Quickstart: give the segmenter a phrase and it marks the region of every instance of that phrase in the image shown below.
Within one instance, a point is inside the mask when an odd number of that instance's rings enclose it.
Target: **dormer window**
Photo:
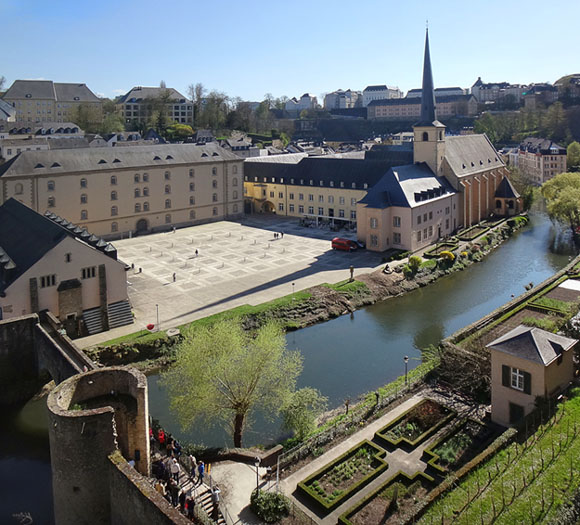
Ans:
[[[61,167],[61,166],[58,162],[54,162],[51,166],[51,168],[54,168]]]
[[[160,157],[156,155],[153,160],[161,160],[161,158]]]
[[[108,163],[103,159],[100,159],[98,162],[98,164],[104,164]]]
[[[354,181],[352,184],[352,188],[355,189],[356,188],[356,184]]]
[[[311,178],[309,182],[311,186],[313,185],[313,181]]]
[[[340,187],[343,188],[344,188],[344,183],[342,180],[340,183]]]
[[[171,155],[167,155],[166,158],[166,160],[173,160],[173,157]]]
[[[334,187],[334,181],[331,180],[329,183],[330,187]]]
[[[323,181],[322,180],[319,182],[320,186],[323,186]]]

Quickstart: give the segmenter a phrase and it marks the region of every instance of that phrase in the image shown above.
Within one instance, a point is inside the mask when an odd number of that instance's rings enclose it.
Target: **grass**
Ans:
[[[437,266],[437,260],[435,259],[428,259],[430,260],[423,261],[420,266],[420,269],[435,269]]]
[[[544,330],[548,332],[555,333],[560,329],[565,320],[560,317],[556,316],[551,316],[547,318],[537,318],[529,316],[522,319],[522,324],[529,327],[537,327]]]
[[[563,313],[567,314],[571,313],[574,308],[575,304],[573,303],[551,298],[545,297],[541,297],[535,300],[531,304],[559,311]]]
[[[338,292],[345,293],[343,292],[350,293],[367,292],[369,290],[366,284],[360,281],[355,280],[351,281],[348,279],[335,284],[330,284],[326,283],[321,286],[323,286],[331,289]]]
[[[549,522],[557,513],[558,509],[580,485],[580,470],[576,461],[580,453],[580,388],[571,390],[571,399],[559,406],[556,414],[547,424],[542,426],[522,444],[516,442],[494,456],[478,469],[473,471],[451,491],[440,498],[432,505],[417,523],[423,524],[452,522],[461,524],[486,523],[532,523]]]

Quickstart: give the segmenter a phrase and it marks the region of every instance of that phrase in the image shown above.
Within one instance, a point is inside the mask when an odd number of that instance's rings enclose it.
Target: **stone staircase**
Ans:
[[[128,300],[120,301],[121,302],[113,303],[108,305],[108,315],[109,329],[111,329],[130,324],[134,322],[133,316],[131,311],[131,307]]]
[[[101,311],[99,307],[83,311],[83,320],[86,328],[90,336],[91,335],[103,332],[103,329],[101,315]]]
[[[219,506],[216,508],[213,501],[210,487],[204,483],[201,485],[195,485],[188,479],[190,478],[182,475],[179,484],[181,489],[186,491],[193,489],[192,491],[195,495],[196,504],[201,506],[209,517],[218,525],[227,525],[227,523],[221,512]]]

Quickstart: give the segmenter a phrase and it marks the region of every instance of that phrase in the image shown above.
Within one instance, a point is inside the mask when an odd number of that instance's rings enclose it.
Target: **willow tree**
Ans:
[[[251,413],[259,407],[268,416],[277,415],[295,390],[296,380],[302,369],[302,358],[299,352],[287,351],[283,329],[273,323],[268,323],[252,334],[244,331],[239,321],[223,321],[206,328],[201,328],[187,333],[177,349],[177,360],[168,371],[163,374],[163,381],[168,389],[171,409],[184,429],[190,428],[196,423],[204,423],[211,426],[219,422],[226,423],[233,431],[234,447],[241,447],[243,433]]]
[[[550,218],[569,225],[575,234],[580,226],[580,173],[563,173],[556,176],[542,185],[541,191],[546,200],[548,213]]]

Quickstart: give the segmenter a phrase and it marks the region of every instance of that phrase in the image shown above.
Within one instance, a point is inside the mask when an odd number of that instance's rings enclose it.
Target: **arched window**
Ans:
[[[117,192],[115,191],[111,191],[110,198],[112,201],[116,201],[118,196],[117,197]]]
[[[194,218],[195,220],[195,210],[190,210],[189,214],[189,218],[193,220]]]
[[[166,214],[165,217],[165,222],[166,224],[170,224],[171,222],[171,216],[170,214]]]
[[[212,175],[217,175],[217,169],[218,168],[214,167],[212,169]]]
[[[195,170],[192,168],[190,168],[189,171],[189,177],[192,178],[193,178],[195,174]]]
[[[80,216],[81,220],[87,220],[88,218],[88,214],[87,210],[81,210],[81,212]]]
[[[143,205],[143,211],[149,211],[150,207],[149,206],[149,202],[144,202]]]
[[[165,194],[170,194],[171,192],[171,186],[169,185],[165,185]]]
[[[218,186],[218,182],[217,180],[213,180],[212,182],[212,186],[215,190]]]
[[[88,200],[87,194],[81,194],[80,198],[80,202],[81,204],[85,204],[89,201]]]
[[[21,183],[16,183],[15,186],[15,194],[18,195],[22,195],[23,193],[23,184]]]
[[[441,131],[439,131],[439,140],[443,140],[443,132]]]
[[[217,202],[218,200],[217,192],[216,194],[215,192],[212,196],[212,200],[213,202]]]
[[[144,187],[143,190],[143,196],[145,197],[149,196],[149,189],[148,187]]]
[[[508,200],[507,203],[507,207],[508,209],[512,209],[514,208],[514,204],[513,200]]]
[[[110,178],[110,184],[113,185],[117,185],[117,179],[116,175],[112,175]],[[116,224],[115,222],[114,224]]]
[[[139,183],[140,181],[140,176],[137,172],[134,176],[134,181],[135,183]]]
[[[149,181],[149,177],[148,173],[143,173],[143,177],[142,178],[143,182],[147,182]]]
[[[236,187],[238,186],[238,180],[237,178],[233,178],[232,183],[233,186]]]
[[[135,203],[135,208],[134,206],[135,212],[136,213],[140,213],[141,211],[141,204],[139,203]]]
[[[83,178],[80,181],[80,187],[83,188],[87,188],[87,179]]]
[[[232,172],[233,174],[237,174],[238,173],[238,169],[237,165],[234,165],[232,168]]]
[[[118,207],[116,206],[112,206],[111,209],[111,216],[117,216],[118,214]]]
[[[134,197],[137,198],[141,196],[141,193],[140,188],[135,188],[134,191]]]
[[[238,206],[239,205],[235,204],[233,206],[233,213],[237,213],[238,211]]]
[[[496,200],[496,201],[495,205],[496,209],[501,209],[502,205],[501,201],[500,200]]]
[[[214,207],[212,211],[213,216],[217,216],[218,214],[218,208],[216,207]]]
[[[112,222],[111,225],[111,232],[117,232],[118,230],[118,223],[116,222]]]
[[[47,190],[50,191],[54,191],[55,187],[55,182],[53,181],[48,181],[47,184]]]
[[[233,192],[233,199],[237,199],[238,197],[238,193],[235,189]]]
[[[189,190],[191,191],[195,191],[195,183],[191,182],[189,185]]]
[[[50,208],[55,207],[55,197],[49,197],[47,206]]]
[[[427,132],[423,132],[422,137],[422,141],[428,141],[429,139],[428,134]]]
[[[164,176],[165,180],[169,180],[171,179],[171,175],[169,171],[166,171],[164,174]]]
[[[189,204],[191,205],[195,205],[195,198],[194,196],[190,196],[189,200]]]
[[[165,208],[167,209],[171,208],[171,201],[170,199],[166,199],[165,202]]]

